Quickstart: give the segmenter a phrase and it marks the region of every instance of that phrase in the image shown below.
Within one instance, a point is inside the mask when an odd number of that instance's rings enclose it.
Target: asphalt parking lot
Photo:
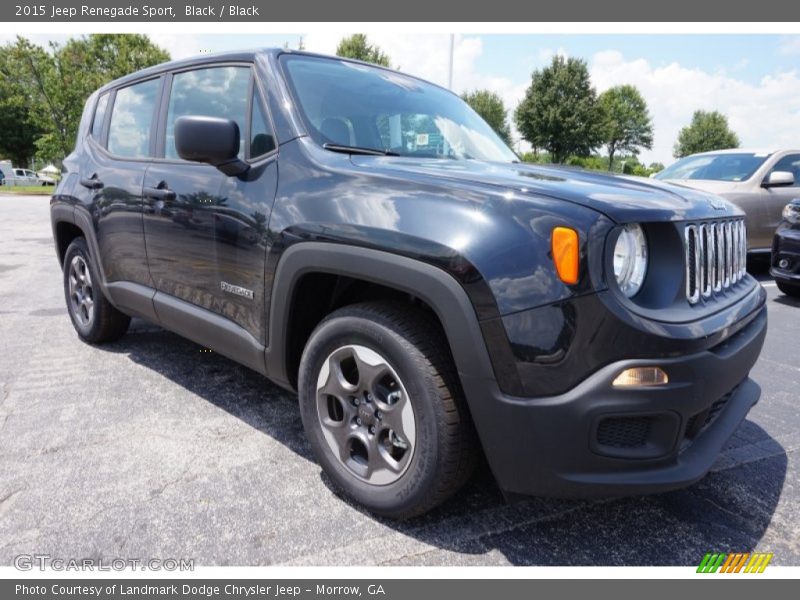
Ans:
[[[0,564],[10,565],[16,555],[37,553],[66,558],[194,558],[197,565],[301,564],[306,565],[694,565],[709,551],[774,552],[773,565],[800,565],[800,389],[800,303],[782,296],[766,276],[760,276],[769,294],[769,334],[753,376],[763,389],[761,399],[705,479],[689,489],[655,496],[593,501],[532,499],[506,506],[485,469],[454,500],[421,519],[401,524],[373,518],[334,494],[312,458],[302,430],[296,399],[247,369],[157,327],[137,320],[121,342],[93,348],[78,341],[66,313],[61,280],[51,237],[47,197],[0,197]]]

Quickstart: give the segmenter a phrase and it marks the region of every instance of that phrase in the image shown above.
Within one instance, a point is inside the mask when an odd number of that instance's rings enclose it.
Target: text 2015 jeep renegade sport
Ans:
[[[524,165],[465,103],[447,90],[397,72],[351,61],[294,52],[272,50],[214,55],[157,66],[116,81],[95,92],[87,102],[75,150],[65,161],[66,175],[52,200],[52,223],[70,316],[81,339],[91,343],[109,342],[125,334],[131,314],[157,323],[235,360],[298,392],[302,420],[314,453],[331,480],[375,513],[403,518],[427,511],[460,488],[481,449],[505,494],[569,495],[646,493],[688,485],[704,475],[724,443],[760,396],[758,386],[747,377],[762,347],[767,322],[764,290],[745,271],[745,233],[741,211],[714,196],[657,182]]]

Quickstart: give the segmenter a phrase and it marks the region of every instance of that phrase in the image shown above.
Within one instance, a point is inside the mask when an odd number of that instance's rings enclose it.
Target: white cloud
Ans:
[[[800,36],[795,36],[791,37],[787,37],[782,39],[779,45],[779,53],[785,55],[800,55]]]
[[[168,52],[173,60],[177,60],[197,55],[209,51],[214,51],[214,47],[209,47],[208,40],[209,36],[205,36],[206,40],[205,45],[199,36],[189,35],[159,34],[152,33],[147,35],[153,43]]]
[[[537,58],[536,62],[540,67],[549,64],[555,55],[564,58],[568,56],[568,52],[563,46],[556,49],[551,48],[547,48],[543,48],[538,51],[536,57]]]
[[[628,83],[637,86],[647,101],[654,121],[655,143],[653,150],[642,154],[642,159],[646,162],[657,160],[667,163],[672,161],[672,148],[681,127],[689,123],[694,110],[718,110],[728,116],[730,126],[739,136],[743,146],[771,148],[800,146],[800,104],[796,101],[800,94],[800,72],[795,70],[767,75],[755,84],[738,79],[723,72],[715,73],[683,66],[675,62],[662,66],[655,66],[645,59],[627,59],[618,51],[611,50],[596,53],[589,62],[593,82],[600,92],[614,85]]]

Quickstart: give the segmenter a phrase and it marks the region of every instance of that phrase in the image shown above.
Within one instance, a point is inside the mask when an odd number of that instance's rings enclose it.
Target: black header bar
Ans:
[[[492,22],[773,22],[779,19],[781,23],[800,21],[800,3],[783,0],[761,0],[757,2],[706,0],[674,0],[670,2],[650,3],[639,0],[573,0],[569,2],[502,0],[480,3],[456,2],[452,0],[404,0],[400,2],[377,2],[373,0],[305,0],[298,2],[271,0],[188,2],[184,0],[146,0],[141,2],[126,0],[67,0],[22,2],[0,3],[0,21],[5,22],[220,22],[438,22],[472,22],[477,24]]]

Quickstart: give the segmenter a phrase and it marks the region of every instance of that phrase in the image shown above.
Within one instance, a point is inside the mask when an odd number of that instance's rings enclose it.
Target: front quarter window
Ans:
[[[302,116],[312,137],[319,143],[379,150],[402,156],[463,160],[468,159],[504,162],[513,162],[518,158],[485,122],[463,101],[449,91],[397,72],[341,60],[297,55],[283,55],[282,63]]]

